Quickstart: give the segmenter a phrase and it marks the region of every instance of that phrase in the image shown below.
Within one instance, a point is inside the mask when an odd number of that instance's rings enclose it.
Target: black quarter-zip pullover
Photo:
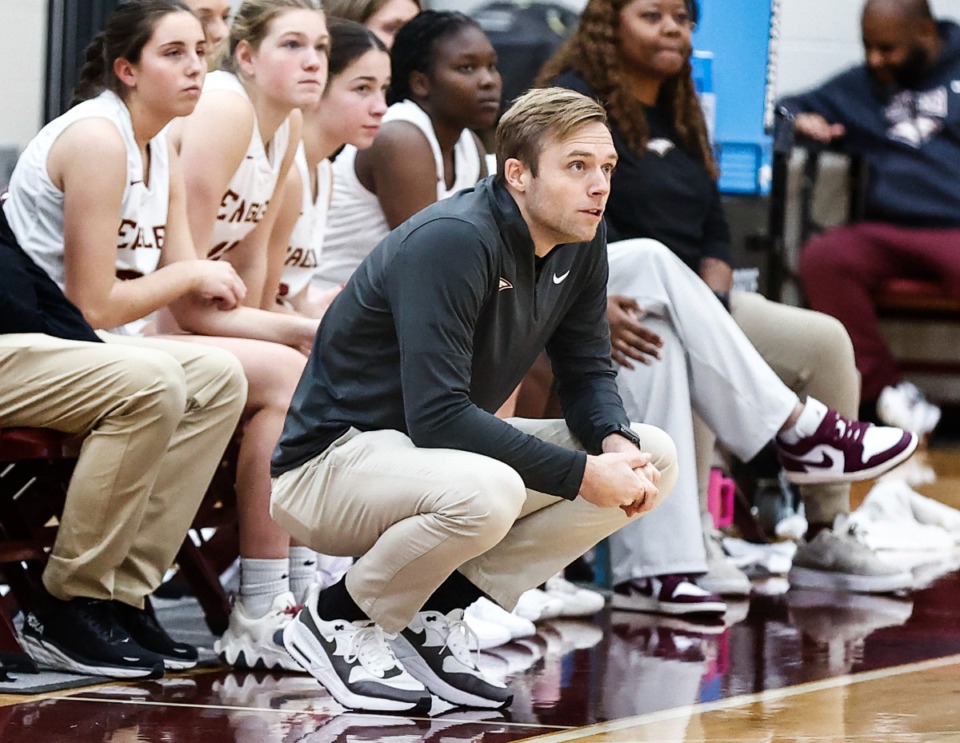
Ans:
[[[525,434],[493,414],[516,387],[543,348],[547,349],[557,378],[566,422],[588,451],[598,453],[603,438],[628,422],[616,387],[606,316],[607,260],[603,225],[592,242],[559,245],[538,261],[527,225],[509,192],[492,177],[417,214],[388,235],[363,262],[324,316],[303,377],[295,393],[271,469],[274,477],[319,455],[351,426],[362,431],[389,429],[405,432],[418,447],[459,449],[486,455],[514,467],[529,488],[567,498],[577,496],[587,457]]]

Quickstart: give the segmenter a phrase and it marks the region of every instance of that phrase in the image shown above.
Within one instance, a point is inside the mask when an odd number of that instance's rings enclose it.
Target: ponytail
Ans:
[[[139,62],[144,46],[149,42],[159,21],[168,14],[182,12],[194,15],[190,8],[180,0],[137,0],[120,4],[108,17],[104,30],[93,39],[85,51],[85,61],[70,104],[71,107],[83,101],[97,96],[107,88],[123,98],[126,89],[113,72],[113,64],[118,59],[124,59],[135,65]]]
[[[79,79],[73,90],[73,97],[68,107],[71,108],[81,102],[98,96],[106,87],[106,61],[105,32],[99,32],[85,50],[85,60],[79,75]]]

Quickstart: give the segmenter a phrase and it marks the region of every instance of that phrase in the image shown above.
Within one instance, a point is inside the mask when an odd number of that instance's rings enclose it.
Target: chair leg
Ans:
[[[207,625],[215,635],[222,635],[227,629],[231,607],[227,596],[220,582],[219,575],[212,567],[188,534],[183,543],[177,557],[177,561],[181,572],[190,585],[203,611]]]

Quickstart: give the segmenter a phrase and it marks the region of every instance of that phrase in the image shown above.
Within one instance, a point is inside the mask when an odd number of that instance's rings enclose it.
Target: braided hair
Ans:
[[[391,52],[391,68],[392,79],[387,96],[387,104],[391,104],[414,97],[410,86],[410,77],[413,72],[427,73],[431,65],[436,42],[440,39],[457,33],[465,27],[481,28],[477,22],[460,12],[428,11],[420,13],[402,27],[397,34]]]
[[[112,70],[116,59],[124,59],[135,65],[139,62],[143,49],[150,40],[159,21],[168,14],[182,12],[195,16],[190,8],[179,0],[140,0],[122,3],[108,17],[104,30],[95,36],[85,50],[85,60],[74,89],[70,107],[97,96],[107,88],[123,98],[127,89]]]
[[[578,27],[545,65],[537,79],[538,86],[548,85],[566,70],[574,70],[592,87],[632,151],[643,154],[649,139],[649,128],[643,103],[631,93],[628,87],[624,56],[620,48],[619,36],[621,11],[632,0],[590,0],[584,10]],[[709,139],[706,125],[693,82],[689,58],[679,73],[662,84],[657,103],[666,113],[672,123],[682,148],[701,162],[715,180],[719,174]],[[699,15],[696,0],[687,0],[687,6],[694,23]]]

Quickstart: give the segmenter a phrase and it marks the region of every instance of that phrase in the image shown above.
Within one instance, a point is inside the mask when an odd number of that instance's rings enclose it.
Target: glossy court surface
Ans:
[[[589,621],[564,620],[541,624],[537,638],[484,654],[483,661],[491,671],[506,675],[516,697],[508,713],[465,710],[421,718],[385,717],[345,712],[309,677],[230,673],[214,667],[153,682],[86,687],[45,696],[0,696],[0,740],[21,743],[64,741],[243,743],[461,741],[745,741],[891,741],[895,743],[960,741],[960,573],[947,561],[933,568],[917,568],[917,577],[926,586],[903,597],[840,595],[786,590],[779,578],[756,584],[751,601],[733,607],[727,626],[704,627],[674,618],[606,610]],[[937,479],[917,489],[952,506],[960,508],[960,447],[932,449],[929,460]],[[199,614],[187,611],[173,626],[199,628]]]

